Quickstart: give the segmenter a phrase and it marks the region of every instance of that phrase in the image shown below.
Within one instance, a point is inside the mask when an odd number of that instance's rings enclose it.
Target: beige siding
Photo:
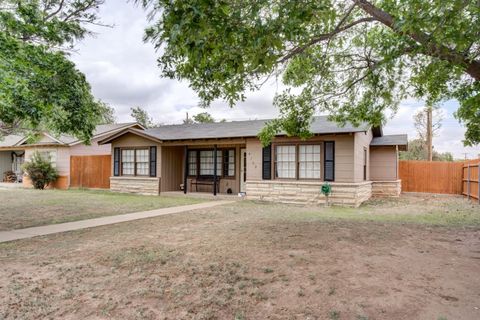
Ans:
[[[98,140],[99,142],[100,138],[92,139],[92,140],[90,145],[86,145],[82,143],[74,145],[70,147],[70,155],[72,156],[95,155],[107,155],[111,154],[111,145],[109,144],[102,145],[98,145]]]
[[[316,142],[321,143],[322,163],[322,181],[323,179],[323,158],[324,150],[323,141],[335,141],[335,182],[352,182],[354,179],[354,134],[345,134],[343,135],[331,135],[317,136],[307,140],[306,142]],[[247,180],[262,180],[262,146],[259,140],[255,138],[247,139]],[[296,138],[278,138],[273,141],[273,147],[276,144],[292,142],[293,143],[302,141]]]
[[[367,171],[366,180],[370,180],[370,171],[369,166],[370,168],[369,159],[370,158],[369,151],[369,146],[372,139],[372,133],[370,129],[369,131],[365,132],[359,132],[355,133],[354,162],[354,176],[355,182],[360,182],[364,180],[364,151],[366,148],[367,154]]]
[[[372,147],[370,150],[370,177],[372,181],[394,181],[398,179],[398,173],[397,175],[398,165],[398,158],[397,151],[395,146],[390,146],[388,147]]]
[[[39,146],[37,147],[26,147],[25,152],[25,161],[28,161],[32,156],[35,151],[50,151],[54,152],[54,160],[58,171],[60,176],[69,176],[70,170],[70,155],[68,147],[51,147],[47,146],[43,147]]]
[[[122,136],[117,139],[111,144],[112,164],[112,174],[113,172],[113,163],[114,159],[113,152],[113,148],[118,147],[122,148],[137,147],[144,147],[157,146],[157,176],[160,176],[161,172],[161,158],[162,160],[161,152],[161,148],[159,144],[150,140],[138,136],[130,133],[129,133]]]

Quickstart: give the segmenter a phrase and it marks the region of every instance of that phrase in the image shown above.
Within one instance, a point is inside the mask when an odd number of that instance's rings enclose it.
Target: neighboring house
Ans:
[[[112,144],[112,176],[110,180],[110,189],[116,191],[158,195],[162,192],[176,191],[193,192],[209,192],[225,194],[244,192],[248,198],[293,203],[323,203],[326,199],[321,193],[321,186],[328,181],[332,187],[331,203],[357,206],[374,195],[398,196],[401,190],[401,183],[398,177],[398,151],[407,149],[407,135],[384,136],[381,128],[372,128],[368,125],[340,127],[325,117],[315,117],[311,126],[312,138],[303,140],[279,134],[269,147],[263,148],[257,136],[267,120],[241,121],[201,124],[171,125],[145,130],[130,128],[124,129],[100,141],[99,144]]]
[[[128,128],[143,129],[143,127],[136,123],[123,123],[121,124],[116,124],[98,125],[92,137],[90,145],[86,145],[76,138],[68,135],[63,135],[56,137],[46,132],[40,133],[38,137],[33,141],[29,141],[26,137],[18,135],[9,135],[0,140],[0,178],[0,183],[5,172],[12,171],[16,173],[18,182],[23,182],[23,185],[27,187],[31,186],[29,179],[23,177],[23,173],[21,167],[24,162],[29,160],[36,150],[42,155],[49,157],[59,173],[59,178],[52,187],[64,189],[70,187],[70,156],[85,155],[109,155],[112,148],[108,145],[99,145],[97,142],[107,136]]]

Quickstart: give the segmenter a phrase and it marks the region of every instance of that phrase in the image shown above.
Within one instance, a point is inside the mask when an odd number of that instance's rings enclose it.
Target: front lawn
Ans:
[[[120,214],[198,203],[206,201],[202,199],[186,197],[148,196],[114,193],[108,191],[62,190],[5,189],[0,189],[0,231],[73,221]]]
[[[480,206],[455,198],[402,198],[395,200],[374,200],[358,209],[304,207],[242,201],[212,208],[0,244],[0,306],[0,318],[133,319],[368,319],[433,319],[462,320],[479,319],[480,265]]]

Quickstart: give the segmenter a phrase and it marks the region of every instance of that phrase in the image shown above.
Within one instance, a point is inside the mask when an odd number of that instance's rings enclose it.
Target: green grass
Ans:
[[[205,199],[177,196],[149,196],[115,193],[109,191],[75,190],[46,190],[17,189],[13,190],[0,190],[0,230],[9,230],[43,225],[75,221],[105,216],[157,209],[205,202]]]
[[[239,205],[256,207],[255,212],[260,212],[269,218],[296,221],[312,222],[322,220],[331,220],[329,221],[341,220],[363,222],[394,223],[406,223],[441,226],[480,226],[480,205],[471,203],[461,198],[453,198],[426,199],[416,198],[384,199],[370,201],[358,208],[334,206],[327,207],[321,206],[317,207],[285,206],[278,204],[268,204],[260,202],[243,202]]]

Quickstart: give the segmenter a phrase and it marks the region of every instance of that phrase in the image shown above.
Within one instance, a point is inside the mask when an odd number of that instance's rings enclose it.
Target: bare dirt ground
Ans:
[[[244,202],[197,212],[185,213],[8,243],[0,244],[0,318],[11,319],[246,319],[457,319],[480,319],[480,207],[453,198],[431,199],[406,197],[398,200],[374,201],[359,209],[326,209]]]

